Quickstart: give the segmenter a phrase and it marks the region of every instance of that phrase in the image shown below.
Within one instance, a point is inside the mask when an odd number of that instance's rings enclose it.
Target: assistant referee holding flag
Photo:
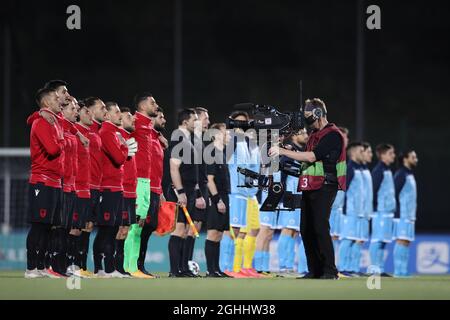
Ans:
[[[269,157],[283,155],[298,161],[304,162],[299,182],[299,191],[303,191],[302,205],[301,232],[304,243],[309,272],[304,278],[338,279],[338,272],[336,268],[332,241],[329,233],[330,229],[329,220],[332,204],[336,196],[337,190],[346,190],[346,156],[344,138],[337,127],[333,123],[328,123],[326,106],[322,100],[316,98],[306,101],[304,114],[306,123],[312,130],[305,152],[296,152],[273,146],[269,151]]]

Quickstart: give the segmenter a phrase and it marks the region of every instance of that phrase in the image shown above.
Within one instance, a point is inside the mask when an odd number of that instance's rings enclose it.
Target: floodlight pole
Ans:
[[[183,108],[182,93],[183,88],[182,69],[182,0],[174,0],[174,96],[173,115],[177,114],[179,109]],[[170,117],[174,128],[176,127],[176,117]]]
[[[365,129],[365,122],[364,124],[365,117],[364,94],[364,78],[365,80],[364,71],[364,54],[365,56],[364,49],[365,45],[364,32],[365,25],[364,16],[364,0],[358,0],[357,3],[356,36],[356,98],[356,120],[355,118],[356,124],[355,123],[356,133],[356,140],[362,141],[364,139]]]

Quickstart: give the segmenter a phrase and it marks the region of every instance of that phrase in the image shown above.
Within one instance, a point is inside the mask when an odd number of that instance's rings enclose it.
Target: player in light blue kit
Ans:
[[[330,223],[330,234],[332,238],[334,250],[337,258],[338,255],[339,244],[340,228],[340,222],[343,216],[343,211],[345,199],[345,191],[338,190],[337,194],[332,206],[329,223]]]
[[[270,243],[273,237],[274,232],[277,227],[277,211],[260,211],[260,224],[261,226],[260,231],[257,237],[256,248],[254,259],[254,268],[261,274],[265,276],[270,276]],[[281,182],[281,171],[273,172],[273,182]],[[261,196],[260,207],[267,198],[268,194],[268,190],[261,190]]]
[[[335,257],[338,257],[338,252],[340,229],[340,224],[341,218],[343,214],[343,210],[345,197],[345,191],[338,190],[337,194],[332,206],[329,222],[330,226],[330,234],[333,242],[333,246],[335,253]],[[349,140],[348,136],[350,131],[344,127],[338,127],[344,138],[345,147],[347,147]]]
[[[400,167],[395,174],[394,178],[395,186],[395,190],[397,201],[396,219],[394,219],[394,237],[396,241],[394,248],[394,277],[405,277],[409,275],[408,271],[409,249],[410,242],[414,241],[414,237],[417,203],[417,190],[416,183],[413,172],[413,169],[417,166],[418,160],[415,150],[408,150],[399,158]]]
[[[221,243],[221,250],[224,249],[224,254],[221,265],[226,266],[225,273],[230,276],[239,278],[248,277],[257,278],[262,277],[252,267],[252,262],[254,257],[256,246],[256,237],[259,231],[260,224],[259,219],[259,207],[256,199],[257,187],[249,187],[245,186],[246,177],[237,171],[238,166],[239,167],[259,172],[260,164],[260,153],[257,144],[256,133],[249,130],[245,132],[241,129],[234,129],[233,142],[232,146],[234,150],[227,150],[226,154],[232,154],[227,161],[229,167],[231,188],[230,201],[230,223],[233,233],[230,237],[227,233]],[[249,122],[249,117],[246,112],[236,111],[229,117],[236,120]],[[233,250],[229,246],[234,246],[234,257],[230,254]],[[232,259],[232,270],[228,269]],[[231,238],[235,239],[230,243]]]
[[[372,171],[373,189],[373,208],[374,212],[372,218],[372,229],[371,242],[369,250],[370,254],[371,265],[368,269],[368,273],[375,273],[383,276],[390,277],[390,275],[384,272],[384,267],[385,261],[384,259],[386,244],[392,242],[393,236],[393,219],[396,208],[396,203],[394,181],[390,166],[395,162],[395,151],[393,146],[389,144],[381,144],[376,147],[376,153],[379,161]]]
[[[277,226],[281,231],[279,238],[277,247],[280,272],[294,273],[295,248],[297,236],[299,236],[301,209],[297,209],[290,211],[279,211]],[[301,129],[290,137],[285,144],[286,147],[290,147],[290,150],[303,151],[308,139],[307,130]],[[295,194],[302,194],[296,190],[298,190],[298,186],[299,178],[293,175],[289,175],[287,170],[282,171],[282,181],[285,187],[285,191]],[[297,267],[297,273],[301,274],[305,274],[308,272],[305,251],[301,237],[297,249],[298,264]],[[281,163],[289,166],[299,166],[299,163],[283,156],[280,160]]]
[[[358,215],[356,230],[356,242],[352,245],[351,262],[351,273],[358,276],[364,276],[367,274],[360,272],[361,254],[362,247],[365,242],[369,240],[369,225],[370,217],[373,213],[373,194],[372,177],[368,165],[372,162],[373,154],[372,149],[369,143],[365,142],[363,144],[362,161],[362,165],[361,165],[363,181],[363,211]]]
[[[247,162],[247,158],[248,151],[243,130],[239,129],[235,129],[231,136],[233,143],[226,148],[234,147],[234,150],[226,150],[226,155],[229,156],[229,153],[232,153],[231,157],[226,160],[229,168],[231,192],[229,196],[230,206],[230,229],[234,233],[225,231],[222,239],[220,243],[220,267],[227,275],[234,276],[233,269],[235,245],[235,241],[239,233],[240,227],[245,226],[247,190],[243,186],[245,177],[236,171],[239,166],[243,167]],[[244,112],[241,114],[233,114],[232,118],[236,120],[248,121],[248,115]]]
[[[353,142],[348,145],[347,150],[349,160],[347,164],[347,188],[345,198],[344,214],[341,220],[339,255],[339,262],[338,266],[340,273],[346,276],[354,276],[352,269],[352,253],[353,247],[358,239],[357,234],[357,224],[359,216],[363,213],[363,178],[362,173],[363,147],[361,142]]]

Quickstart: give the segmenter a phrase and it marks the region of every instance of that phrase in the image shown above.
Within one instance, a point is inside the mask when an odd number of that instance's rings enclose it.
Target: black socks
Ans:
[[[66,262],[67,256],[67,241],[68,235],[67,230],[61,227],[58,227],[52,230],[51,235],[50,246],[48,251],[51,255],[50,256],[50,263],[52,270],[58,273],[62,274],[66,273],[67,266]]]
[[[206,239],[208,240],[205,240],[205,254],[206,258],[207,268],[208,273],[214,273],[214,242],[210,240]]]
[[[114,257],[115,249],[115,239],[117,232],[118,227],[110,226],[99,226],[97,234],[95,238],[93,246],[94,260],[94,273],[96,273],[100,270],[103,270],[102,262],[104,261],[105,268],[104,269],[106,273],[110,273],[115,271]]]
[[[213,260],[214,264],[214,271],[219,272],[221,272],[219,264],[220,254],[220,242],[213,242],[214,250],[214,256]]]
[[[182,250],[181,271],[183,272],[187,272],[189,271],[188,262],[190,260],[192,260],[194,246],[195,244],[195,238],[190,236],[187,236],[184,240],[184,242]]]
[[[219,262],[220,250],[220,242],[215,242],[207,239],[205,242],[205,253],[208,273],[220,272]]]
[[[70,266],[76,266],[80,269],[80,262],[78,257],[80,236],[70,234],[68,235],[67,252],[67,265]]]
[[[170,273],[175,274],[173,275],[178,274],[181,270],[181,264],[180,266],[182,256],[184,239],[180,237],[173,235],[172,235],[169,240],[168,244],[170,263]]]
[[[115,242],[115,269],[121,273],[123,274],[125,273],[124,266],[124,245],[125,241],[124,239],[120,240],[116,239]]]
[[[45,267],[45,254],[47,249],[50,230],[50,225],[43,224],[39,223],[32,223],[31,227],[28,233],[26,241],[27,255],[27,269],[32,270],[36,268],[42,271]]]
[[[118,228],[109,226],[104,228],[106,228],[106,237],[104,243],[103,249],[104,257],[105,271],[106,273],[110,273],[115,271],[115,264],[114,260],[115,248],[115,240]]]
[[[148,224],[145,224],[142,230],[141,234],[140,249],[138,261],[138,268],[139,270],[144,267],[146,253],[149,239],[152,233],[155,229],[152,225]]]
[[[101,249],[105,234],[103,226],[98,226],[98,230],[95,238],[93,244],[93,251],[94,269],[94,273],[96,273],[100,270],[103,270],[102,263],[102,258],[103,260]]]
[[[79,257],[78,256],[79,262],[80,269],[87,270],[87,261],[89,246],[90,232],[86,232],[84,230],[80,236],[79,249],[78,253]]]

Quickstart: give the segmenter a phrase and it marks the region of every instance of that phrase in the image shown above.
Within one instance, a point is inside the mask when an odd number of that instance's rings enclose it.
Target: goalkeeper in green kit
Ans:
[[[135,139],[139,147],[135,156],[137,171],[137,187],[136,191],[137,195],[136,204],[136,221],[132,221],[125,244],[124,269],[134,277],[141,278],[150,279],[154,277],[139,270],[137,264],[140,250],[141,234],[144,223],[147,216],[150,204],[150,180],[152,148],[151,143],[152,139],[151,132],[153,127],[151,117],[156,117],[158,106],[151,93],[143,93],[135,96],[134,103],[136,109],[135,116],[135,130],[132,135]]]

